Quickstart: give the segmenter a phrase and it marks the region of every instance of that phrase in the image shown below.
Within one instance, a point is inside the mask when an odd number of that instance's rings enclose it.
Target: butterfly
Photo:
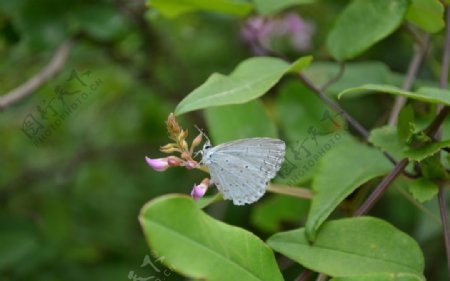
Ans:
[[[208,166],[212,181],[223,195],[224,199],[231,199],[235,205],[241,205],[253,203],[263,196],[267,188],[269,181],[274,178],[283,163],[285,154],[285,142],[279,139],[269,138],[254,138],[242,139],[221,144],[213,147],[208,139],[201,152],[202,156],[201,164]]]

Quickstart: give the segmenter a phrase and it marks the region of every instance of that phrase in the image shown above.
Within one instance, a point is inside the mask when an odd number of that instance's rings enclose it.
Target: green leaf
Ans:
[[[301,70],[299,66],[306,67],[312,57],[303,57],[290,65],[286,62],[280,59],[267,57],[257,57],[248,59],[239,64],[233,72],[228,76],[216,73],[212,74],[207,81],[193,91],[180,102],[175,110],[175,114],[178,115],[195,110],[202,109],[210,107],[244,103],[257,98],[263,95],[280,80],[283,75],[290,72]]]
[[[376,84],[368,84],[358,87],[352,88],[342,91],[338,96],[339,98],[346,94],[358,92],[381,92],[394,95],[398,95],[417,100],[421,101],[435,104],[439,104],[450,105],[450,91],[436,88],[428,87],[423,87],[418,89],[418,91],[414,92],[405,91],[399,88],[390,85]]]
[[[443,148],[450,147],[450,140],[443,141],[430,143],[424,143],[420,144],[420,147],[410,147],[406,145],[406,143],[399,140],[397,131],[397,127],[391,126],[385,126],[378,128],[374,129],[370,132],[369,141],[371,143],[382,150],[389,153],[397,158],[407,158],[411,161],[421,161],[426,158],[433,155]]]
[[[447,180],[449,177],[449,175],[442,163],[439,154],[435,154],[433,155],[428,157],[422,160],[420,164],[423,177],[427,179],[434,180]]]
[[[307,4],[315,2],[315,0],[253,0],[254,3],[258,12],[263,15],[268,15],[277,13],[282,10],[291,6],[302,4]]]
[[[305,56],[298,59],[291,64],[290,67],[287,72],[290,73],[298,73],[310,65],[313,59],[313,57],[311,56]]]
[[[384,126],[382,127],[376,128],[371,131],[368,140],[371,143],[375,146],[381,149],[382,151],[387,152],[394,156],[396,158],[403,158],[403,152],[407,147],[404,142],[401,142],[398,137],[397,127],[393,126]]]
[[[193,200],[186,196],[170,195],[160,197],[147,203],[141,211],[139,219],[150,247],[155,250],[168,266],[185,275],[194,278],[212,280],[223,280],[225,275],[227,280],[283,280],[272,251],[265,243],[248,231],[218,221],[202,212]]]
[[[396,272],[394,273],[381,273],[351,276],[339,277],[333,278],[329,280],[331,281],[421,281],[426,280],[420,276],[414,274],[406,273],[400,273]]]
[[[309,200],[302,200],[294,197],[277,195],[268,198],[255,205],[255,209],[252,209],[251,218],[252,224],[262,231],[269,233],[274,233],[282,229],[282,223],[286,223],[286,222],[298,225],[301,218],[306,218],[306,214],[309,207]]]
[[[169,18],[173,18],[186,13],[198,11],[218,12],[219,13],[229,14],[241,16],[244,16],[250,13],[254,6],[249,3],[229,0],[147,0],[147,4],[150,8],[154,8],[158,10],[165,16]]]
[[[438,186],[433,182],[429,180],[424,178],[420,178],[420,179],[411,180],[407,185],[409,191],[413,196],[417,200],[422,203],[431,199],[438,193]]]
[[[341,14],[336,22],[327,39],[327,45],[330,52],[333,57],[340,61],[348,60],[355,57],[392,33],[400,26],[408,6],[408,0],[353,0]]]
[[[432,33],[438,32],[443,29],[445,25],[444,18],[444,7],[439,0],[412,0],[406,15],[406,19],[422,28],[425,31]]]
[[[361,185],[373,178],[386,174],[392,168],[392,164],[378,150],[356,142],[352,144],[339,145],[335,147],[320,160],[316,173],[313,179],[312,188],[315,194],[312,200],[310,210],[306,224],[306,233],[309,240],[314,242],[318,230],[321,225],[337,206],[350,194]]]
[[[411,130],[411,125],[414,121],[414,112],[412,107],[409,103],[408,105],[404,106],[399,113],[398,117],[397,128],[397,133],[399,140],[404,141],[405,141],[410,138],[413,132]]]
[[[301,264],[301,265],[314,271],[320,272],[333,277],[384,272],[394,273],[398,272],[411,273],[421,277],[424,267],[424,258],[421,250],[416,241],[390,224],[380,219],[369,217],[358,217],[326,222],[318,233],[316,241],[312,244],[305,238],[305,228],[275,234],[269,238],[268,243],[274,250]]]
[[[269,137],[276,138],[277,136],[275,125],[268,115],[265,108],[260,100],[255,100],[244,104],[232,105],[213,108],[205,110],[205,114],[210,136],[213,141],[213,144],[218,144],[229,141],[243,138],[256,137]]]
[[[436,153],[443,148],[450,147],[450,140],[446,140],[446,141],[435,142],[427,144],[424,144],[423,146],[416,148],[410,148],[406,150],[403,152],[404,156],[409,158],[410,160],[421,161],[427,157],[434,155]]]

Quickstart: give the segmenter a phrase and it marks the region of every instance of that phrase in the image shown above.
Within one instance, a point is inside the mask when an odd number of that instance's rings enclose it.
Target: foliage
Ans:
[[[370,280],[444,280],[448,278],[438,199],[444,199],[449,179],[450,120],[437,109],[450,106],[445,59],[445,13],[448,2],[433,0],[365,0],[335,1],[294,0],[152,0],[142,1],[102,0],[88,1],[24,0],[0,2],[0,91],[1,138],[0,163],[0,280],[138,280],[143,277],[170,280],[294,280],[307,270],[335,281]],[[287,146],[284,164],[261,200],[249,206],[234,206],[219,195],[204,177],[207,171],[195,157],[203,137],[193,126],[203,129],[214,145],[248,137],[268,137],[284,139]],[[27,87],[18,87],[53,64],[49,63],[65,46],[69,52],[51,77],[37,79],[40,84],[13,103],[5,102],[5,98]],[[187,195],[194,184],[195,198],[205,196],[197,202]],[[168,145],[165,121],[171,112],[168,125],[171,141]],[[160,158],[160,152],[181,154]],[[145,163],[145,155],[150,166],[162,172],[150,171]]]

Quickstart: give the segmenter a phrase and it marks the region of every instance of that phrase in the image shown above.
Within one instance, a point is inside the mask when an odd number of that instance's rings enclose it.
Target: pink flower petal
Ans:
[[[198,163],[196,161],[188,160],[185,165],[186,168],[190,170],[198,167]]]
[[[164,158],[152,159],[148,157],[145,157],[147,164],[153,169],[157,171],[165,171],[169,166],[169,164],[167,158]]]
[[[194,200],[198,200],[204,196],[208,188],[208,186],[204,183],[202,182],[201,184],[197,185],[194,184],[193,188],[191,192],[191,196]]]

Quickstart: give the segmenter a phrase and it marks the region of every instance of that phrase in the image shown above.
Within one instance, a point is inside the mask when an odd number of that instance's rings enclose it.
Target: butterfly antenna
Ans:
[[[210,139],[208,137],[203,131],[204,130],[200,129],[197,125],[194,125],[197,130],[202,134],[209,143],[211,143]]]

